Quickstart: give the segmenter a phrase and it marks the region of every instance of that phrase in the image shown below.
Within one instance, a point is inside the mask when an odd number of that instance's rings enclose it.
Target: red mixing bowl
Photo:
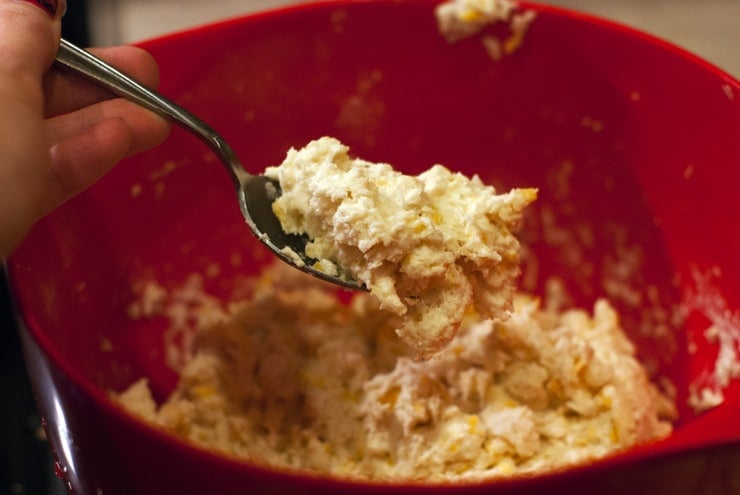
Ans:
[[[108,393],[147,375],[159,399],[172,389],[177,375],[165,365],[162,321],[131,321],[126,314],[135,281],[155,278],[167,287],[176,287],[190,274],[220,268],[219,277],[205,277],[208,291],[229,298],[236,278],[255,273],[273,258],[244,225],[228,175],[199,141],[177,128],[164,145],[123,162],[97,185],[40,221],[7,264],[31,376],[62,478],[76,494],[245,493],[565,493],[740,493],[740,389],[731,366],[726,376],[714,372],[716,363],[735,356],[740,338],[740,264],[737,219],[740,208],[740,82],[676,47],[621,26],[573,12],[529,4],[539,13],[517,52],[493,62],[478,36],[449,45],[437,31],[431,0],[330,1],[296,6],[231,20],[142,43],[159,61],[163,92],[202,117],[227,137],[252,173],[281,162],[288,148],[328,134],[348,144],[355,155],[415,174],[437,162],[503,187],[537,186],[541,197],[528,216],[521,236],[528,253],[522,284],[539,292],[548,276],[562,276],[577,303],[588,306],[600,295],[612,299],[650,372],[674,385],[680,418],[671,437],[588,465],[539,476],[457,485],[372,484],[269,470],[195,448],[131,417],[109,399]],[[724,402],[703,412],[688,406],[688,398],[703,389],[724,394]]]

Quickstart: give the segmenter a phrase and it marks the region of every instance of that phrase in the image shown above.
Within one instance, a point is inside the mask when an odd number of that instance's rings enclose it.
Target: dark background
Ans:
[[[0,266],[0,393],[2,397],[0,401],[0,495],[61,495],[66,493],[64,486],[54,475],[53,462],[49,448],[41,433],[40,418],[36,410],[33,394],[29,385],[15,324],[4,270]],[[89,42],[86,3],[80,0],[68,0],[68,9],[63,21],[63,36],[70,41],[81,46],[88,46]]]

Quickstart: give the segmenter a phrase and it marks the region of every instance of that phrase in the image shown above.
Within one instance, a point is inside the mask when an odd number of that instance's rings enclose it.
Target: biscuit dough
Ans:
[[[256,283],[253,295],[240,303],[219,307],[207,294],[181,301],[166,298],[157,305],[165,315],[182,313],[181,305],[199,318],[192,357],[181,372],[178,386],[162,406],[156,405],[144,379],[116,397],[132,413],[200,446],[261,464],[359,479],[436,481],[487,478],[542,472],[590,460],[669,435],[675,412],[671,401],[659,393],[634,355],[634,347],[621,330],[617,314],[605,300],[597,301],[592,311],[554,308],[529,295],[517,294],[513,316],[508,321],[493,321],[468,312],[459,333],[435,360],[416,361],[411,350],[393,334],[399,317],[380,308],[375,297],[357,292],[349,305],[338,302],[334,287],[278,263]]]
[[[404,175],[385,163],[374,163],[350,157],[348,147],[333,138],[323,137],[298,150],[291,149],[281,166],[268,168],[264,174],[279,181],[282,191],[273,208],[285,231],[290,233],[307,234],[310,240],[305,253],[317,261],[315,267],[332,274],[338,274],[363,282],[384,308],[402,317],[397,334],[417,351],[418,357],[428,358],[439,352],[454,336],[467,310],[471,307],[486,318],[506,318],[512,308],[512,300],[519,271],[519,243],[513,232],[521,220],[523,208],[536,199],[537,189],[523,188],[499,194],[476,176],[468,178],[437,164],[417,176]]]

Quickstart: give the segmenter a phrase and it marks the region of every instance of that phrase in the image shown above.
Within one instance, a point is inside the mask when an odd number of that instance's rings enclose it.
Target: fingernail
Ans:
[[[25,0],[36,5],[41,8],[45,11],[53,18],[55,17],[57,12],[58,6],[58,0]]]

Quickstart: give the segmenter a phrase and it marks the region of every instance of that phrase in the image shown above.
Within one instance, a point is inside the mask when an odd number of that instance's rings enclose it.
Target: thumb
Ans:
[[[21,82],[32,84],[33,89],[40,89],[41,79],[52,63],[58,47],[61,29],[61,18],[66,8],[66,0],[0,0],[0,51],[3,55],[0,59],[0,90],[5,91],[24,88]]]

